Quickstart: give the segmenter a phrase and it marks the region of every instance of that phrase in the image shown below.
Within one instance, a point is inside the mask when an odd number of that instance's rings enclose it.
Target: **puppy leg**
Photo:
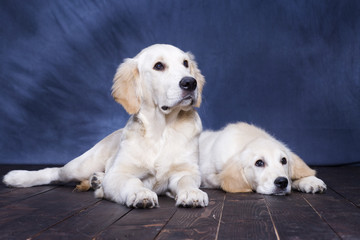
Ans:
[[[11,171],[4,176],[3,181],[4,184],[10,187],[29,187],[39,185],[50,184],[50,183],[55,181],[59,181],[61,168],[47,168],[35,171],[19,170],[15,170]]]
[[[80,184],[76,185],[75,191],[80,191],[78,192],[87,191],[91,188],[94,189],[94,194],[95,198],[102,198],[104,197],[104,193],[102,187],[102,181],[105,174],[104,172],[96,172],[87,180],[82,180]]]
[[[169,188],[171,192],[175,193],[176,206],[185,207],[205,207],[209,204],[208,196],[206,193],[199,189],[201,181],[200,174],[192,172],[179,172],[171,177],[170,180]],[[195,165],[193,169],[198,169]]]
[[[74,190],[74,191],[83,192],[87,191],[91,188],[90,181],[88,180],[85,180],[81,181],[81,183],[77,185],[76,186]]]
[[[109,159],[111,159],[116,152],[118,144],[121,138],[122,130],[119,130],[109,135],[89,150],[80,156],[72,160],[64,166],[60,168],[48,168],[36,171],[16,170],[11,171],[3,177],[3,181],[5,185],[13,187],[28,187],[49,184],[53,182],[61,182],[80,181],[87,180],[95,172],[100,172],[105,170],[105,165]],[[84,182],[80,188],[84,191],[89,185]]]
[[[101,188],[100,188],[105,198],[132,208],[153,208],[159,206],[157,194],[144,186],[143,182],[141,181],[139,177],[133,175],[129,175],[129,172],[122,172],[114,169],[110,169],[110,171],[106,173],[102,181]]]
[[[327,187],[325,183],[320,179],[316,177],[315,178],[316,171],[310,168],[300,157],[295,154],[292,154],[293,163],[291,167],[292,183],[292,188],[306,193],[317,193],[317,192],[321,193],[325,191]]]
[[[103,198],[104,196],[104,192],[102,187],[102,183],[105,173],[103,172],[96,172],[91,176],[89,181],[90,181],[91,186],[94,190],[95,191],[94,194],[95,198]]]
[[[307,177],[301,178],[292,182],[292,188],[306,193],[321,193],[325,191],[327,187],[325,183],[320,179],[314,176],[309,176]]]
[[[139,187],[131,191],[128,192],[126,198],[126,206],[136,208],[150,208],[157,207],[159,206],[157,194],[149,189],[148,189],[144,187]],[[128,182],[135,182],[141,179],[133,179]]]
[[[12,187],[30,187],[34,186],[50,184],[54,182],[60,182],[64,183],[74,181],[85,181],[77,186],[77,190],[85,191],[90,188],[89,182],[86,181],[94,172],[100,171],[104,171],[104,164],[101,162],[94,163],[93,159],[83,155],[71,161],[63,167],[49,168],[34,171],[20,170],[15,170],[11,171],[4,176],[3,181],[5,185]]]
[[[47,168],[35,171],[19,170],[14,170],[5,175],[3,179],[4,184],[8,186],[15,187],[31,187],[33,186],[49,184],[53,182],[62,182],[64,183],[74,181],[82,181],[87,179],[95,172],[100,171],[104,171],[105,167],[105,161],[101,159],[94,158],[93,151],[89,149],[89,151],[71,161],[63,167],[57,168]],[[86,189],[86,182],[79,188],[80,189]]]

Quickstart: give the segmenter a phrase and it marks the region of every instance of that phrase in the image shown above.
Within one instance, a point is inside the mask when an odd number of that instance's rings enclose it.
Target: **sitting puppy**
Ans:
[[[205,80],[197,66],[193,56],[171,45],[157,44],[144,49],[132,59],[126,59],[120,66],[115,74],[112,94],[115,100],[120,103],[131,116],[125,127],[108,136],[82,155],[60,168],[49,168],[36,171],[27,171],[17,170],[9,172],[3,180],[6,185],[16,187],[28,187],[55,182],[83,181],[78,188],[87,190],[90,182],[96,190],[96,196],[105,198],[130,207],[141,208],[150,208],[158,206],[158,194],[166,193],[175,197],[177,206],[192,207],[204,207],[208,205],[208,195],[199,189],[201,180],[198,164],[198,142],[202,127],[201,121],[194,107],[199,107],[201,102],[201,93]]]
[[[202,174],[202,185],[209,188],[220,187],[225,191],[230,192],[249,192],[253,191],[264,194],[284,195],[290,193],[292,188],[303,192],[310,193],[322,192],[327,189],[325,183],[320,179],[315,176],[315,171],[309,168],[297,155],[293,153],[282,143],[277,140],[261,129],[246,123],[237,123],[235,124],[230,124],[220,131],[204,131],[200,137],[200,170]]]

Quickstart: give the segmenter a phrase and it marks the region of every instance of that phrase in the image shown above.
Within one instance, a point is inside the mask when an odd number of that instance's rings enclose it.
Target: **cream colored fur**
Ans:
[[[200,168],[202,175],[202,186],[212,188],[221,188],[225,191],[230,192],[245,192],[254,191],[264,194],[271,194],[282,195],[290,193],[291,188],[308,193],[323,192],[326,188],[325,183],[315,176],[315,171],[309,168],[303,160],[295,154],[290,151],[285,145],[261,129],[249,124],[240,122],[235,124],[230,124],[220,131],[204,131],[200,137]],[[278,177],[287,179],[288,183],[283,189],[276,186],[275,181]],[[263,167],[255,166],[258,159],[265,163]],[[286,164],[280,163],[284,157],[286,160]]]
[[[94,183],[96,196],[105,198],[130,207],[150,208],[158,206],[158,194],[166,193],[175,197],[177,206],[196,207],[203,207],[208,205],[208,195],[199,189],[201,179],[198,164],[198,140],[202,127],[201,121],[194,107],[200,106],[202,90],[205,80],[201,74],[192,55],[170,45],[162,45],[158,44],[146,48],[133,58],[125,60],[119,67],[114,78],[112,92],[114,99],[120,103],[131,116],[125,127],[111,134],[97,144],[87,152],[60,168],[51,168],[34,171],[15,170],[8,173],[3,180],[6,185],[16,187],[29,187],[37,185],[48,184],[54,181],[66,182],[73,181],[84,181],[77,187],[81,190],[87,190]],[[184,77],[192,77],[196,80],[197,85],[195,91],[188,91],[181,88],[179,84]],[[161,63],[164,68],[159,70],[155,68],[156,63]]]

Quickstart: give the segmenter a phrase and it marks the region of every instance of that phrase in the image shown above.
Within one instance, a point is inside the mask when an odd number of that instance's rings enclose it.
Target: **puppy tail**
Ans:
[[[19,170],[15,170],[11,171],[4,176],[3,179],[3,183],[8,186],[11,187],[31,187],[33,186],[49,184],[56,181],[60,181],[60,174],[61,168],[55,167],[53,168],[47,168],[35,171]]]

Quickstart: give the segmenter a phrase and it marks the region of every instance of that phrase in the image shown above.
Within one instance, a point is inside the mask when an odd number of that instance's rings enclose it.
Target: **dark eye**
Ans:
[[[159,71],[163,71],[165,67],[164,66],[161,62],[157,62],[154,66],[153,69]]]
[[[286,165],[287,163],[287,159],[284,157],[283,157],[280,162],[281,162],[282,165]]]
[[[265,165],[264,161],[262,160],[258,160],[255,162],[255,166],[260,167],[264,167]]]
[[[185,60],[184,59],[183,64],[187,69],[188,67],[188,62],[189,61]]]

